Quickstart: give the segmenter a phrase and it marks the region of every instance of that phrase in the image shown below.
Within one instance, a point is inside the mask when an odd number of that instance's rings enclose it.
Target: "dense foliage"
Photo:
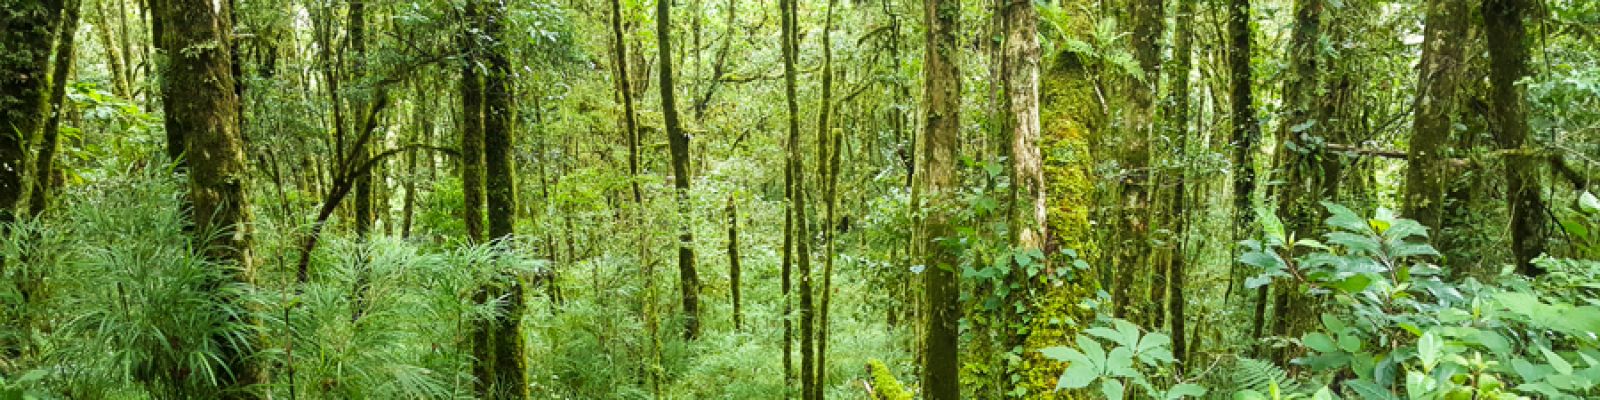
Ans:
[[[229,0],[9,0],[0,6],[0,399],[345,398],[646,399],[727,398],[1014,399],[1138,398],[1327,399],[1572,399],[1600,397],[1600,2],[1577,0]]]

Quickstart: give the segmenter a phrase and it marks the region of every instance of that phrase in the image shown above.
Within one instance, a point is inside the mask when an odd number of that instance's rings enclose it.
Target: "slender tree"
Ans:
[[[693,217],[690,208],[689,191],[692,178],[689,166],[689,137],[682,126],[677,108],[673,74],[670,14],[671,0],[658,0],[656,21],[660,80],[659,88],[670,151],[673,171],[674,196],[678,209],[677,240],[680,293],[685,321],[684,338],[695,339],[699,337],[699,284],[695,264],[695,256],[690,222]]]
[[[953,244],[944,241],[954,236],[954,213],[959,182],[956,170],[960,125],[961,88],[958,55],[960,48],[958,40],[960,9],[960,0],[928,0],[923,3],[926,26],[923,76],[925,115],[917,178],[920,200],[919,208],[925,212],[920,228],[921,254],[923,269],[925,319],[922,348],[922,398],[929,400],[950,400],[960,398],[959,349],[959,322],[961,318],[957,265],[960,257]]]
[[[816,320],[811,322],[817,335],[814,352],[816,359],[813,386],[808,399],[822,400],[826,378],[827,323],[834,258],[834,226],[836,199],[838,144],[832,127],[833,101],[832,97],[833,83],[832,43],[831,36],[833,29],[834,7],[836,0],[828,0],[821,42],[823,57],[817,131],[818,167],[822,196],[823,218],[819,226],[823,241],[823,267],[820,305],[814,315]]]
[[[75,59],[75,38],[80,16],[80,0],[65,0],[55,49],[56,59],[53,68],[49,106],[51,111],[42,132],[39,148],[34,160],[34,178],[29,202],[29,214],[35,216],[42,214],[48,206],[53,176],[55,170],[54,161],[59,144],[59,129],[66,111],[65,89],[73,70]]]
[[[642,194],[638,183],[639,165],[639,140],[636,115],[630,77],[628,70],[627,45],[624,35],[620,0],[610,0],[612,38],[614,50],[614,61],[617,72],[616,77],[618,91],[624,110],[623,120],[624,124],[624,138],[628,147],[628,164],[633,201],[637,203],[642,203]]]
[[[740,275],[741,271],[738,236],[738,213],[734,197],[730,195],[727,203],[728,227],[727,251],[729,259],[729,270],[730,292],[732,308],[732,322],[736,331],[742,330],[741,291]]]
[[[1493,130],[1501,148],[1507,150],[1520,150],[1529,145],[1529,132],[1524,87],[1517,82],[1529,75],[1527,35],[1524,20],[1531,2],[1519,0],[1484,0],[1482,11],[1486,28],[1490,61],[1490,79],[1492,90],[1490,114]],[[1542,274],[1543,270],[1530,262],[1545,252],[1546,232],[1545,205],[1542,196],[1543,188],[1536,161],[1532,157],[1508,156],[1504,162],[1508,208],[1510,212],[1512,247],[1518,272],[1533,276]]]
[[[1185,333],[1187,315],[1185,313],[1185,280],[1187,272],[1187,260],[1186,247],[1188,243],[1187,186],[1189,177],[1186,171],[1179,170],[1170,194],[1170,203],[1173,227],[1176,237],[1168,259],[1167,272],[1169,279],[1167,298],[1173,353],[1178,362],[1177,367],[1181,370],[1186,360],[1187,343]],[[1175,18],[1174,47],[1171,91],[1172,101],[1169,115],[1168,142],[1176,144],[1173,153],[1179,161],[1188,161],[1190,88],[1190,74],[1192,66],[1194,26],[1194,1],[1180,1]]]

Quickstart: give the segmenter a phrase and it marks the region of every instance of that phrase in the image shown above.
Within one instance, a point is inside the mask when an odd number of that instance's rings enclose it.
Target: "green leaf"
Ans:
[[[1363,291],[1369,287],[1374,279],[1364,274],[1357,274],[1338,281],[1333,282],[1330,286],[1345,293],[1358,293]]]
[[[1431,331],[1426,333],[1419,339],[1418,346],[1418,356],[1424,364],[1424,370],[1431,370],[1436,366],[1443,349],[1443,341]]]
[[[1100,376],[1094,367],[1085,363],[1073,363],[1067,368],[1058,379],[1056,390],[1073,389],[1085,388]]]
[[[1325,224],[1353,232],[1364,232],[1370,229],[1365,219],[1358,216],[1355,212],[1344,206],[1330,202],[1322,202],[1321,204],[1330,211],[1330,216],[1326,219]]]
[[[1585,191],[1579,196],[1579,206],[1580,210],[1587,214],[1595,214],[1600,213],[1600,198],[1598,198],[1592,193]]]
[[[1168,390],[1165,398],[1169,400],[1178,399],[1186,397],[1192,397],[1199,398],[1204,396],[1208,390],[1204,387],[1194,384],[1187,383],[1175,385]]]
[[[1548,348],[1541,347],[1540,350],[1550,365],[1552,367],[1559,373],[1565,375],[1569,375],[1573,373],[1573,367],[1570,363]]]
[[[1332,353],[1338,350],[1332,339],[1327,335],[1321,332],[1312,332],[1305,335],[1302,339],[1302,343],[1308,347],[1318,352],[1325,353]]]
[[[1094,378],[1099,378],[1099,371],[1094,370],[1094,366],[1087,363],[1072,363],[1072,365],[1067,365],[1067,370],[1061,372],[1061,378],[1056,379],[1056,390],[1069,389],[1081,389],[1090,386],[1091,382],[1094,382]]]
[[[1132,377],[1140,374],[1132,368],[1134,353],[1129,347],[1116,347],[1109,352],[1105,367],[1105,374],[1111,376]]]
[[[1106,354],[1102,346],[1097,342],[1087,336],[1079,335],[1076,339],[1080,351],[1082,351],[1088,361],[1089,360],[1097,374],[1103,370],[1103,365],[1106,359]]]
[[[1343,334],[1339,336],[1338,343],[1340,349],[1349,353],[1355,353],[1359,352],[1362,346],[1362,342],[1354,335]]]
[[[1120,381],[1112,379],[1102,380],[1101,388],[1106,399],[1113,400],[1120,400],[1124,398],[1124,386]]]
[[[1059,361],[1072,363],[1087,362],[1087,358],[1079,351],[1068,347],[1060,346],[1055,346],[1039,350],[1045,357]]]

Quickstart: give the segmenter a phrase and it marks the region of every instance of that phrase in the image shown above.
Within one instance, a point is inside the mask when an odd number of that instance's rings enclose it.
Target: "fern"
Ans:
[[[1279,392],[1293,392],[1297,391],[1299,384],[1288,377],[1288,372],[1270,362],[1249,358],[1239,357],[1236,361],[1227,382],[1228,392],[1236,392],[1248,390],[1264,393],[1271,391],[1272,384],[1276,384]]]

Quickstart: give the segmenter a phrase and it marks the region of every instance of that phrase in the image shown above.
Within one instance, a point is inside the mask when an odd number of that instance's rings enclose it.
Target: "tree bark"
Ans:
[[[1167,268],[1169,279],[1167,298],[1170,316],[1169,335],[1172,339],[1172,350],[1177,362],[1175,367],[1181,372],[1185,366],[1187,348],[1185,302],[1186,249],[1188,241],[1187,188],[1188,175],[1185,170],[1179,170],[1170,197],[1173,219],[1174,245],[1168,258]],[[1189,92],[1192,57],[1194,1],[1180,1],[1175,19],[1174,48],[1175,65],[1172,74],[1171,95],[1173,99],[1170,115],[1169,142],[1176,144],[1175,153],[1181,162],[1188,162],[1189,120]]]
[[[514,160],[512,156],[514,145],[514,112],[511,86],[515,83],[508,56],[510,42],[504,32],[508,17],[507,2],[489,1],[484,11],[483,32],[492,43],[483,53],[489,73],[484,82],[484,145],[485,185],[489,238],[500,251],[513,252],[517,204]],[[524,340],[520,324],[524,306],[524,291],[520,276],[507,272],[499,272],[497,287],[490,292],[504,302],[505,310],[494,317],[492,331],[494,346],[494,382],[490,386],[497,394],[494,398],[511,399],[525,399],[529,397]]]
[[[690,221],[693,217],[690,207],[689,192],[692,179],[689,166],[689,138],[682,126],[676,104],[675,86],[673,80],[672,49],[670,31],[670,12],[671,0],[658,0],[656,25],[660,64],[660,94],[671,156],[675,197],[679,215],[677,244],[680,293],[685,323],[684,338],[692,340],[698,338],[700,330],[699,319],[699,284],[695,264],[695,257]]]
[[[628,150],[628,164],[633,201],[637,204],[642,204],[642,194],[638,183],[639,165],[639,140],[637,122],[630,76],[628,72],[627,46],[622,25],[622,14],[620,0],[610,0],[611,24],[615,50],[614,59],[617,70],[616,78],[619,92],[624,110],[624,135]]]
[[[734,197],[730,196],[727,203],[728,227],[727,251],[729,259],[729,275],[732,310],[732,322],[736,331],[742,331],[742,318],[740,297],[741,291],[740,275],[741,271],[738,236],[738,213]]]
[[[49,105],[50,113],[43,130],[33,170],[34,176],[29,204],[29,214],[36,217],[42,214],[49,204],[49,199],[52,188],[52,177],[55,171],[54,160],[59,144],[59,129],[66,111],[65,88],[72,72],[75,60],[75,38],[80,16],[80,0],[65,0],[57,41],[55,45],[56,59],[53,68]]]
[[[1518,84],[1519,80],[1529,75],[1527,35],[1524,20],[1530,2],[1519,0],[1484,0],[1482,11],[1486,27],[1490,61],[1490,80],[1492,87],[1491,124],[1500,147],[1506,150],[1521,150],[1528,145],[1529,132],[1524,87]],[[1544,271],[1530,262],[1545,252],[1546,236],[1546,207],[1542,198],[1543,186],[1539,173],[1538,160],[1534,158],[1510,156],[1504,159],[1504,173],[1506,181],[1506,198],[1511,220],[1512,247],[1518,272],[1530,276],[1540,276]]]
[[[958,68],[960,0],[928,0],[923,3],[926,26],[923,76],[925,113],[919,172],[917,178],[922,204],[914,206],[926,212],[920,228],[921,254],[924,282],[924,305],[928,310],[924,322],[924,339],[922,345],[922,397],[927,400],[951,400],[960,398],[959,349],[959,278],[956,271],[960,256],[952,245],[942,242],[954,236],[954,223],[959,183],[956,171],[959,141],[961,77]]]
[[[14,221],[17,208],[27,191],[27,152],[33,138],[40,134],[49,113],[49,61],[56,23],[63,6],[63,0],[39,0],[34,1],[10,2],[0,9],[0,44],[6,48],[8,54],[0,59],[0,225]]]
[[[815,376],[814,355],[814,327],[812,323],[813,302],[811,280],[809,217],[807,213],[804,166],[800,137],[798,100],[796,94],[798,46],[798,0],[785,0],[780,3],[782,10],[783,59],[784,57],[786,102],[789,112],[786,165],[790,183],[791,219],[786,224],[793,225],[793,237],[787,241],[793,242],[795,263],[799,270],[798,295],[799,332],[801,360],[798,375],[801,385],[801,399],[811,399]]]
[[[821,72],[821,92],[818,116],[817,137],[819,178],[824,181],[820,183],[823,194],[823,219],[818,226],[821,231],[823,242],[823,271],[820,304],[812,322],[817,336],[814,351],[816,360],[813,384],[809,399],[822,400],[826,381],[827,323],[834,255],[834,225],[836,198],[838,143],[832,130],[831,119],[833,112],[832,94],[833,74],[832,51],[833,9],[837,0],[828,0],[821,42],[823,55],[823,64]]]
[[[1285,117],[1279,127],[1277,163],[1285,178],[1285,184],[1278,186],[1278,214],[1282,217],[1287,232],[1297,239],[1314,238],[1314,232],[1320,224],[1321,207],[1316,200],[1333,198],[1322,192],[1323,187],[1318,171],[1319,143],[1323,143],[1326,130],[1323,121],[1315,120],[1314,98],[1318,85],[1318,57],[1321,28],[1322,0],[1296,0],[1295,5],[1295,22],[1291,37],[1289,60],[1289,73],[1284,84]],[[1305,298],[1294,285],[1280,282],[1275,284],[1277,296],[1275,300],[1273,335],[1278,336],[1298,337],[1298,321],[1309,313],[1311,299]],[[1279,361],[1286,361],[1290,354],[1286,348],[1279,356]]]
[[[192,204],[196,238],[206,257],[229,266],[231,280],[247,284],[253,281],[251,246],[252,217],[248,194],[249,173],[245,160],[242,134],[238,132],[237,95],[228,49],[232,24],[226,10],[214,7],[216,3],[196,0],[161,0],[156,9],[165,31],[162,35],[168,55],[168,67],[163,80],[167,131],[176,133],[185,143],[190,182],[189,200]],[[262,380],[258,370],[251,362],[251,346],[224,336],[212,338],[220,350],[221,360],[231,373],[216,378],[228,397],[251,398],[255,395],[243,389]]]
[[[1414,115],[1413,134],[1407,154],[1406,186],[1403,199],[1405,215],[1428,227],[1438,229],[1442,221],[1448,164],[1444,160],[1450,156],[1453,119],[1457,81],[1465,68],[1463,55],[1466,38],[1468,6],[1466,2],[1455,0],[1429,0],[1425,6],[1426,14],[1424,38],[1416,95],[1413,105]]]

